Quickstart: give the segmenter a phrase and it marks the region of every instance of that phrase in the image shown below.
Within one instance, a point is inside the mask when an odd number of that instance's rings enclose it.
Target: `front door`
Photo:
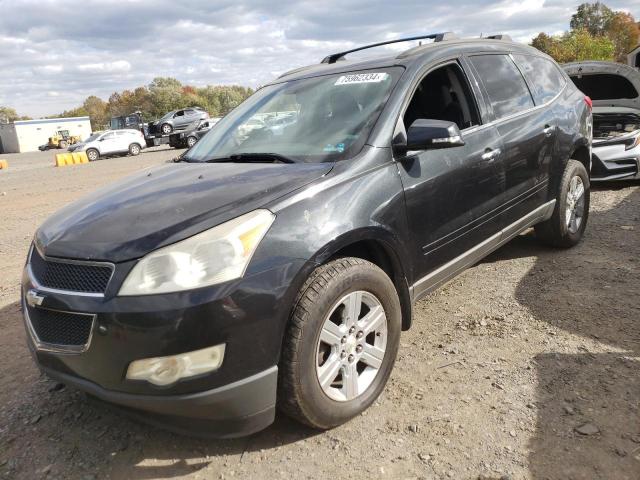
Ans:
[[[431,280],[439,268],[467,252],[484,239],[499,232],[499,208],[504,191],[504,172],[501,152],[503,148],[497,129],[490,125],[481,125],[476,98],[459,63],[454,61],[430,71],[420,83],[401,120],[406,128],[416,119],[423,118],[453,121],[461,130],[465,146],[409,153],[406,157],[398,160],[398,169],[403,185],[411,235],[415,243],[415,292],[416,296],[435,287]]]
[[[102,155],[106,154],[110,154],[118,151],[118,143],[116,137],[116,132],[109,132],[102,136],[99,142],[99,148]]]

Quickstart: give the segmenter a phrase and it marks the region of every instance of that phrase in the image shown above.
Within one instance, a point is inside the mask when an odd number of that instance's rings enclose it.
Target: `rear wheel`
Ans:
[[[64,149],[68,147],[68,145],[67,141],[63,140],[62,139],[59,143],[59,148]]]
[[[575,160],[569,160],[562,177],[560,183],[553,214],[550,219],[535,226],[535,231],[538,238],[549,245],[564,248],[572,247],[580,242],[586,228],[588,218],[590,201],[590,187],[589,176],[583,164]]]
[[[316,269],[300,290],[285,339],[280,369],[279,402],[282,411],[298,420],[315,428],[326,429],[342,424],[368,408],[382,392],[393,367],[398,349],[401,327],[401,314],[400,303],[394,285],[386,274],[374,264],[358,258],[340,258]]]
[[[188,148],[194,147],[192,146],[195,145],[197,141],[197,138],[193,136],[189,136],[186,141],[186,144]]]
[[[88,149],[86,152],[87,157],[89,161],[95,161],[99,159],[99,152],[95,149]]]
[[[139,144],[134,143],[129,146],[129,153],[134,156],[136,156],[140,154],[141,148]]]

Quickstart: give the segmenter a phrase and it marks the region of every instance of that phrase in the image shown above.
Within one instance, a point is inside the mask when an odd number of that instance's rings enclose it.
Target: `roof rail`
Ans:
[[[495,34],[497,35],[492,35],[482,38],[489,39],[499,40],[508,41],[512,41],[512,40],[511,36],[504,34]]]
[[[348,54],[367,49],[390,44],[426,39],[431,39],[437,42],[448,40],[452,40],[457,38],[455,34],[451,32],[442,32],[433,34],[404,38],[372,44],[341,52],[329,55],[323,59],[321,63],[333,64]]]

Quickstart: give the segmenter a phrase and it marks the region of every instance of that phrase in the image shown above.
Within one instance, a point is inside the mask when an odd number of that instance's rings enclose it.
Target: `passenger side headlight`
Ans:
[[[135,266],[125,280],[119,292],[119,296],[145,295],[184,291],[221,283],[242,277],[253,254],[260,242],[275,219],[275,215],[267,210],[255,210],[182,241],[159,249],[143,257]]]

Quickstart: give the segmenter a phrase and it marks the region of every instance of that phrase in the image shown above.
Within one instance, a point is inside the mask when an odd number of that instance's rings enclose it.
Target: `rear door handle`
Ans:
[[[485,153],[482,154],[481,159],[487,161],[492,161],[496,159],[501,153],[501,149],[499,148],[491,149],[487,148],[486,150],[485,148]]]
[[[551,137],[553,134],[555,130],[555,128],[551,126],[548,125],[547,124],[543,130],[543,131],[546,137]]]

